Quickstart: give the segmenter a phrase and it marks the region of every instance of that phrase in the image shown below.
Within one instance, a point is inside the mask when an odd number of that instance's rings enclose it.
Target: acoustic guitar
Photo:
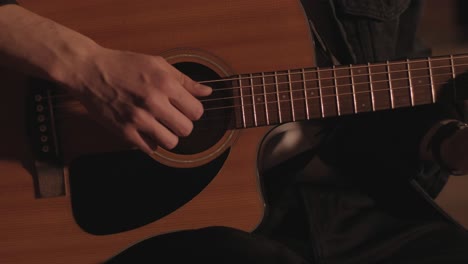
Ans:
[[[92,0],[72,1],[46,0],[40,1],[20,0],[22,6],[84,34],[106,47],[164,56],[170,62],[196,80],[215,88],[213,95],[203,99],[206,114],[196,124],[192,135],[182,140],[177,148],[171,151],[159,149],[150,157],[135,150],[92,120],[78,102],[50,83],[3,69],[1,73],[0,119],[2,124],[0,143],[0,263],[101,263],[130,246],[146,238],[173,231],[219,225],[252,231],[259,225],[265,215],[265,203],[262,195],[259,154],[264,139],[272,129],[279,124],[434,103],[438,101],[441,89],[468,68],[468,56],[461,55],[325,68],[315,68],[313,41],[304,11],[298,0],[258,1],[241,0],[157,1]]]

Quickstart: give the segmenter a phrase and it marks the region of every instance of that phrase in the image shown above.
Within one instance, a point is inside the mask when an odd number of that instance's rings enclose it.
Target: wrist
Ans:
[[[62,42],[53,62],[49,66],[48,71],[52,80],[60,84],[72,92],[83,90],[86,76],[92,67],[95,59],[103,48],[101,47],[91,40],[83,36],[77,35],[76,36],[66,39]]]

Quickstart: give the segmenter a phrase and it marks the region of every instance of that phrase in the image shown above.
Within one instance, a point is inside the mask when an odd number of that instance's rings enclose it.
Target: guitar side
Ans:
[[[249,231],[255,229],[262,219],[264,206],[258,181],[257,159],[261,141],[271,127],[267,127],[227,131],[222,141],[230,151],[227,159],[213,181],[197,196],[179,209],[159,220],[136,229],[116,234],[98,236],[85,232],[76,222],[73,214],[68,174],[65,168],[66,195],[52,198],[35,198],[34,182],[29,165],[32,159],[24,118],[26,106],[25,98],[28,87],[25,76],[5,71],[0,72],[5,92],[0,103],[0,115],[3,125],[0,140],[0,209],[2,215],[0,222],[0,263],[100,263],[129,246],[151,236],[184,229],[216,225],[230,226]],[[84,34],[106,47],[158,55],[166,53],[170,62],[189,61],[214,66],[209,63],[219,59],[215,70],[221,75],[306,67],[313,66],[313,49],[307,21],[298,0],[263,1],[199,1],[188,3],[182,0],[170,1],[83,1],[67,2],[55,0],[39,1],[24,0],[19,3],[31,10]],[[85,135],[77,128],[73,128],[71,121],[60,130],[69,132],[62,143],[66,160],[70,161],[90,150],[73,143]],[[91,151],[110,150],[103,147],[113,146],[117,149],[126,145],[106,137],[105,131],[99,131],[100,137],[89,137],[87,143],[81,146],[93,145],[98,147]],[[215,155],[212,150],[194,156]],[[176,167],[183,165],[160,160]],[[203,165],[203,161],[192,166]]]

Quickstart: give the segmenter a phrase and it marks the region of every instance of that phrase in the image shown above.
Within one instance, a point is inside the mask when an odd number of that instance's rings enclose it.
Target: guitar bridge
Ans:
[[[65,195],[65,186],[63,164],[60,158],[60,154],[58,141],[55,124],[54,107],[54,91],[55,85],[44,80],[36,79],[32,79],[31,84],[31,92],[27,102],[27,123],[34,161],[34,168],[33,175],[35,187],[35,194],[36,198],[44,198],[61,196]]]

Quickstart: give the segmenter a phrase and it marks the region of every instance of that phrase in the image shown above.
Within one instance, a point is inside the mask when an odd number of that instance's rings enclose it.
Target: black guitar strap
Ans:
[[[352,50],[345,38],[344,30],[341,24],[336,18],[336,13],[332,0],[301,0],[301,2],[308,18],[310,26],[315,38],[316,42],[334,64],[350,64],[355,63],[355,59],[353,55]],[[318,61],[319,67],[322,62]]]

